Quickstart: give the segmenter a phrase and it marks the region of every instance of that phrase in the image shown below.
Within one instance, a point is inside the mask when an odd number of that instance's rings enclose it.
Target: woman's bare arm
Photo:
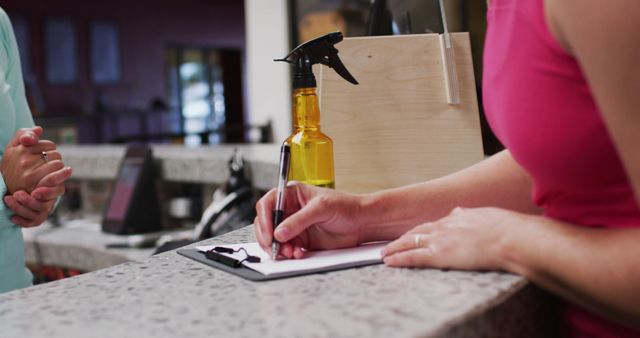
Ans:
[[[640,228],[613,228],[595,229],[566,223],[540,216],[512,212],[496,208],[479,208],[475,209],[457,209],[446,217],[417,227],[388,246],[384,252],[386,264],[393,266],[409,266],[469,269],[501,269],[520,274],[564,298],[579,304],[605,317],[632,327],[640,328]],[[640,65],[640,2],[632,0],[599,1],[593,0],[546,0],[547,19],[554,34],[565,48],[576,57],[585,73],[603,116],[606,125],[625,168],[637,200],[640,196]],[[499,192],[487,198],[501,199],[509,195]],[[467,202],[477,202],[473,188]]]
[[[534,217],[532,226],[525,227],[525,231],[513,232],[507,253],[511,270],[526,276],[539,284],[604,316],[640,328],[640,221],[636,229],[587,229]],[[640,2],[631,0],[602,1],[590,0],[547,0],[546,12],[553,33],[565,48],[576,57],[585,73],[612,139],[621,158],[637,200],[640,201],[640,63]]]
[[[533,203],[531,197],[531,178],[512,157],[509,151],[505,150],[475,165],[445,177],[409,186],[377,192],[365,196],[362,200],[361,217],[359,221],[363,227],[363,241],[395,239],[418,224],[438,219],[447,215],[454,207],[483,207],[492,206],[530,214],[537,214],[541,212]]]

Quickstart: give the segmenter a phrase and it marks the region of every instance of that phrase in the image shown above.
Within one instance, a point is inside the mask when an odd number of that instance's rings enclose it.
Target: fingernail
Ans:
[[[286,228],[281,227],[277,229],[276,230],[274,234],[274,235],[278,240],[283,242],[287,241],[290,233],[288,229]]]

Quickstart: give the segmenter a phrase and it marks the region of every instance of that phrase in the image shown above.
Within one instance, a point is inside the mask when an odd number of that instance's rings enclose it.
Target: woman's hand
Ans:
[[[64,183],[71,175],[72,171],[62,163],[61,156],[55,149],[55,143],[48,141],[40,141],[39,138],[42,132],[42,127],[20,129],[6,148],[3,158],[1,168],[8,194],[4,197],[3,202],[15,213],[10,220],[15,224],[26,227],[36,226],[44,222],[53,210],[57,198],[65,193]],[[47,152],[46,159],[42,154],[43,150]]]
[[[55,205],[55,199],[44,201],[36,200],[24,191],[19,191],[11,195],[5,195],[4,202],[15,214],[11,217],[11,222],[24,227],[33,227],[42,224],[52,212]]]
[[[64,168],[60,153],[56,150],[56,146],[53,142],[44,140],[38,141],[41,132],[41,128],[31,128],[18,131],[15,136],[5,149],[0,167],[5,184],[9,195],[21,190],[31,193],[42,179],[49,174],[60,170]],[[47,154],[45,159],[43,152]]]
[[[275,237],[281,244],[280,255],[286,258],[303,258],[304,250],[334,249],[357,246],[360,242],[360,226],[356,220],[360,207],[359,197],[329,189],[320,188],[295,182],[290,182],[286,189],[285,208],[285,220],[276,228]],[[273,235],[272,213],[274,209],[276,197],[276,190],[271,190],[259,200],[256,206],[257,217],[254,221],[258,243],[265,250],[270,253]]]
[[[24,191],[18,191],[13,194],[4,197],[4,203],[15,213],[11,218],[12,223],[25,227],[33,227],[42,224],[48,217],[54,209],[56,200],[65,193],[65,189],[64,182],[71,176],[72,172],[70,166],[49,174],[42,179],[34,191],[30,195]]]
[[[388,245],[382,253],[386,265],[397,267],[427,267],[472,270],[505,270],[503,255],[503,239],[507,231],[517,231],[520,222],[525,215],[499,208],[476,208],[470,209],[456,208],[447,216],[437,221],[419,225]]]

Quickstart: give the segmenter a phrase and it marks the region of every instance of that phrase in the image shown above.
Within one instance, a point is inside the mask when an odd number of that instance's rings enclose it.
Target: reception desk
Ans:
[[[553,316],[548,296],[519,276],[495,272],[473,272],[391,268],[379,265],[267,282],[251,282],[180,256],[173,251],[70,278],[0,295],[0,325],[3,337],[239,337],[533,337],[548,336],[553,327],[550,320]],[[247,227],[199,244],[224,244],[253,241],[253,228]]]
[[[0,295],[0,338],[23,337],[134,337],[139,338],[190,337],[543,337],[554,336],[554,313],[550,297],[521,277],[507,273],[451,271],[431,269],[399,269],[378,265],[266,282],[251,282],[180,256],[174,251],[152,256],[152,249],[106,249],[104,244],[117,243],[122,238],[67,226],[55,229],[41,228],[25,233],[27,259],[89,271],[98,270],[74,277]],[[222,183],[226,178],[226,163],[234,147],[206,148],[186,151],[181,147],[163,146],[153,148],[165,180]],[[109,179],[115,177],[118,162],[124,152],[124,147],[63,147],[61,151],[79,179]],[[247,159],[250,175],[260,190],[270,188],[275,180],[277,168],[277,146],[246,146],[242,151]],[[197,244],[224,244],[255,241],[253,227],[247,227]]]

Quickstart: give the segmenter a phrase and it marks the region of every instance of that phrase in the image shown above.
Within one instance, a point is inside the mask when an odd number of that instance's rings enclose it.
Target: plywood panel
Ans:
[[[468,166],[481,160],[483,156],[476,92],[468,33],[454,33],[453,38],[461,92],[461,105],[451,105],[447,104],[439,35],[435,34],[375,37],[348,38],[336,46],[340,51],[339,55],[348,69],[361,84],[356,86],[345,81],[331,69],[322,66],[319,77],[322,119],[322,128],[334,141],[336,180],[336,189],[354,192],[366,192],[414,183],[445,175]]]

